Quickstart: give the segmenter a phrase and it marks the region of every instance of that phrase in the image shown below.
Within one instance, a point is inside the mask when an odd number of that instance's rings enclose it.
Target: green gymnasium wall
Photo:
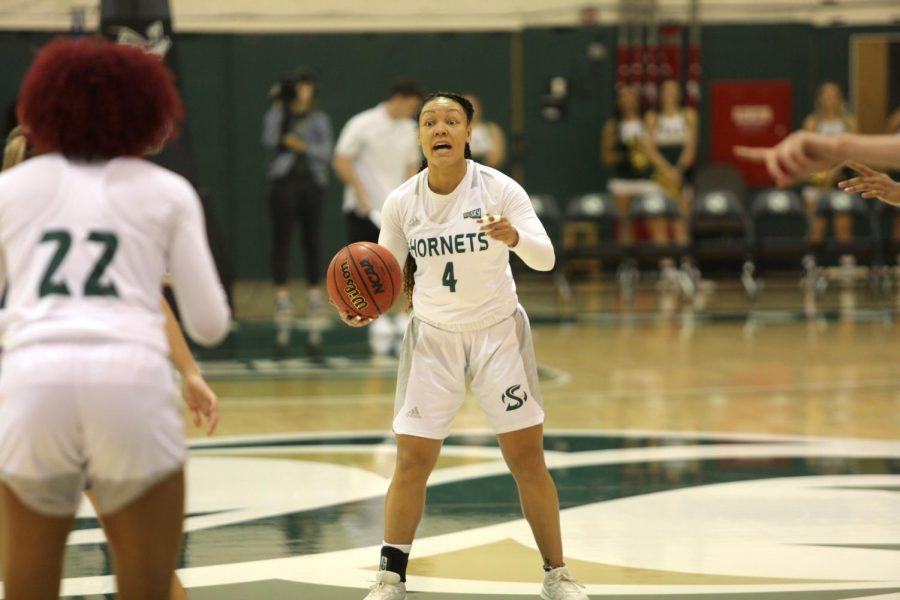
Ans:
[[[283,72],[300,65],[312,66],[321,74],[320,105],[331,115],[336,135],[349,117],[385,98],[390,81],[399,75],[416,77],[429,89],[472,90],[480,96],[488,117],[510,131],[510,108],[513,95],[510,66],[516,46],[522,49],[521,91],[524,104],[524,135],[512,145],[519,149],[525,185],[530,191],[553,193],[563,201],[577,193],[604,188],[607,174],[599,164],[599,133],[605,119],[612,113],[616,27],[588,29],[530,29],[519,33],[241,35],[219,34],[178,34],[181,88],[187,106],[197,185],[209,193],[213,201],[213,217],[236,278],[265,279],[269,271],[269,229],[263,177],[265,154],[258,141],[268,88]],[[813,90],[821,80],[837,80],[846,90],[849,78],[849,39],[854,33],[900,32],[900,27],[864,28],[816,28],[802,24],[782,25],[716,25],[703,28],[702,41],[704,80],[790,79],[794,85],[794,117],[796,127],[811,107]],[[6,59],[6,68],[0,71],[0,103],[10,104],[35,49],[52,36],[44,33],[0,32],[0,52]],[[571,92],[566,119],[558,123],[545,122],[540,115],[540,98],[552,76],[567,77]],[[346,242],[340,210],[341,188],[333,178],[329,192],[325,226],[325,257],[329,256]],[[701,160],[706,159],[708,96],[705,92],[701,110]],[[606,61],[592,63],[587,56],[587,44],[599,41],[607,48]],[[295,244],[293,266],[295,275],[301,274],[301,261]]]

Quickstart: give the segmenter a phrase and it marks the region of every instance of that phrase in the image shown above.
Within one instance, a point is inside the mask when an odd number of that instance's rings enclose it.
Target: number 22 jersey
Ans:
[[[3,344],[6,351],[25,344],[49,342],[116,341],[137,342],[167,353],[160,299],[163,276],[169,274],[186,330],[197,342],[211,344],[225,336],[231,314],[208,247],[199,198],[185,178],[139,158],[116,158],[108,161],[86,162],[69,160],[58,154],[47,154],[28,160],[0,176],[0,287],[9,284],[2,321],[5,330]]]
[[[509,263],[510,249],[505,243],[492,239],[480,228],[490,215],[506,217],[519,233],[519,241],[513,249],[528,266],[538,270],[552,270],[555,258],[552,244],[524,189],[512,179],[496,170],[469,160],[465,177],[449,195],[438,195],[428,188],[428,169],[424,170],[406,182],[389,195],[382,212],[382,227],[378,243],[388,248],[403,267],[407,255],[412,255],[416,263],[413,303],[416,316],[429,324],[452,331],[469,331],[491,326],[511,316],[519,303]]]

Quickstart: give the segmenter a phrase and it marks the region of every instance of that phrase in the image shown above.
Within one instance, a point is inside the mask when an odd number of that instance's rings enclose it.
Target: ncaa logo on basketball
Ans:
[[[364,297],[361,295],[357,286],[353,280],[348,263],[345,260],[341,265],[340,271],[345,283],[344,290],[348,297],[351,303],[356,309],[361,310],[367,308],[368,304]]]
[[[524,405],[528,398],[527,392],[523,391],[521,397],[515,393],[520,390],[521,385],[517,384],[507,388],[501,397],[501,401],[506,405],[506,411],[512,411],[517,409]]]
[[[384,286],[380,277],[370,259],[364,258],[358,262],[372,287],[372,292],[375,294],[380,294],[384,292]]]

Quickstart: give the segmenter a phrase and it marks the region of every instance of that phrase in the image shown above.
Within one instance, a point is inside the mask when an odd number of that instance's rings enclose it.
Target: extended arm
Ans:
[[[208,422],[206,431],[208,435],[213,433],[218,423],[218,398],[205,381],[181,331],[180,327],[166,299],[162,297],[161,306],[165,316],[165,331],[170,350],[170,358],[174,366],[181,376],[183,389],[183,398],[192,413],[195,426],[200,427],[204,416]]]
[[[737,146],[733,150],[737,157],[753,162],[765,164],[768,171],[779,186],[790,186],[797,180],[812,173],[829,169],[848,160],[870,163],[892,167],[900,167],[900,136],[883,135],[846,134],[835,136],[825,136],[820,134],[801,131],[790,135],[773,147],[765,148],[756,148]]]
[[[192,197],[183,203],[181,213],[175,225],[169,255],[169,269],[174,293],[183,318],[185,330],[198,343],[211,346],[220,342],[227,334],[230,321],[230,310],[208,245],[199,198],[192,191]]]
[[[555,253],[553,244],[536,214],[526,192],[519,185],[511,185],[507,188],[503,205],[503,214],[498,216],[487,216],[479,221],[482,225],[481,229],[487,232],[489,236],[505,243],[531,268],[541,271],[550,271],[555,265]]]

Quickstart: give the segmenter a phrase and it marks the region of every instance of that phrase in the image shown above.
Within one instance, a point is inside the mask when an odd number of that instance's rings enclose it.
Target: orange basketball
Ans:
[[[344,247],[334,256],[327,270],[327,286],[330,299],[341,310],[354,315],[369,317],[376,317],[385,312],[394,304],[402,290],[402,272],[399,264],[389,250],[377,244],[369,242],[357,242]]]

